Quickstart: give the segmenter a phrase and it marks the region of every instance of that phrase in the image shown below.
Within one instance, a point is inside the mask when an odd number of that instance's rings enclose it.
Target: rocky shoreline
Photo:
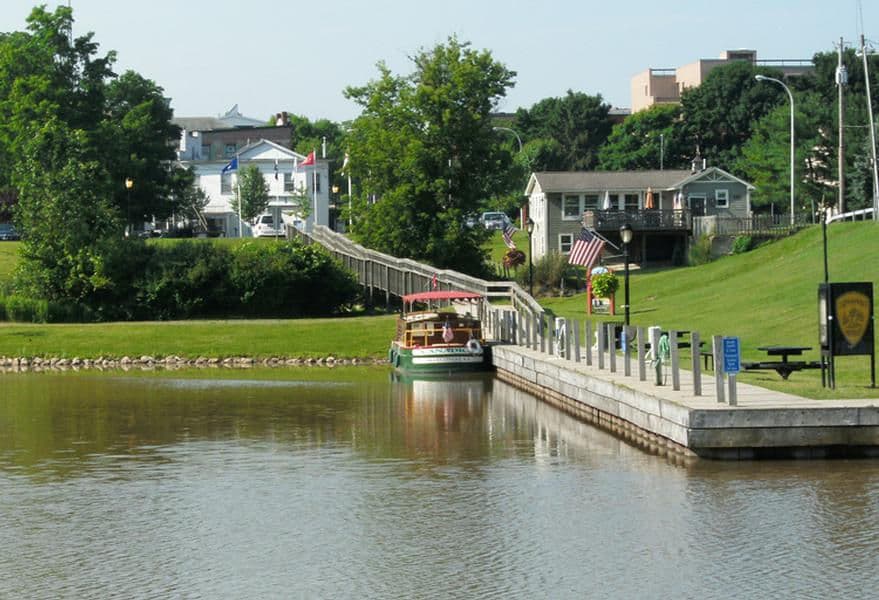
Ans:
[[[333,356],[316,358],[276,357],[258,359],[251,357],[242,357],[210,358],[206,357],[188,358],[176,356],[154,357],[145,355],[138,357],[124,356],[120,358],[111,357],[85,358],[0,357],[0,373],[5,372],[86,370],[126,370],[137,369],[142,370],[165,369],[218,368],[291,367],[314,366],[332,367],[341,366],[365,366],[386,364],[385,360],[379,359],[337,358]]]

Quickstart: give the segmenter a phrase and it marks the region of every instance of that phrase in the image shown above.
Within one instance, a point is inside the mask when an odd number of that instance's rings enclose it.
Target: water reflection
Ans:
[[[878,582],[879,461],[724,463],[698,461],[681,466],[644,452],[625,440],[578,421],[516,389],[482,375],[446,381],[358,380],[357,376],[330,381],[246,381],[241,378],[26,375],[0,377],[0,545],[0,597],[376,597],[502,597],[506,598],[659,597],[868,597]]]

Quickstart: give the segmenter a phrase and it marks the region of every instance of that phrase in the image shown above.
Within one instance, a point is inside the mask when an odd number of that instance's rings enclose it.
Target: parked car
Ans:
[[[0,241],[10,241],[19,240],[20,236],[17,232],[14,227],[11,223],[0,223]]]
[[[479,218],[476,214],[468,214],[465,218],[465,227],[472,228],[481,222]]]
[[[511,222],[508,216],[504,212],[491,211],[482,213],[481,220],[485,229],[492,230],[499,230],[504,228],[507,224]]]
[[[274,237],[282,235],[282,231],[275,226],[273,215],[269,214],[264,214],[258,217],[252,229],[254,237]]]

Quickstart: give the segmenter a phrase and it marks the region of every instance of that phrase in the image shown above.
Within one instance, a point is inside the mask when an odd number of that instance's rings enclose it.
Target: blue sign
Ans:
[[[722,337],[723,357],[723,371],[727,373],[737,373],[741,371],[740,356],[740,345],[738,337]]]

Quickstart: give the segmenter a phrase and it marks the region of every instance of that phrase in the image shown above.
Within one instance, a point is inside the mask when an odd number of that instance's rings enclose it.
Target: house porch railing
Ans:
[[[598,231],[618,231],[622,225],[629,224],[634,229],[639,231],[650,230],[658,231],[665,230],[685,232],[692,229],[692,218],[689,210],[674,210],[641,209],[637,210],[586,210],[583,217],[583,225]]]

